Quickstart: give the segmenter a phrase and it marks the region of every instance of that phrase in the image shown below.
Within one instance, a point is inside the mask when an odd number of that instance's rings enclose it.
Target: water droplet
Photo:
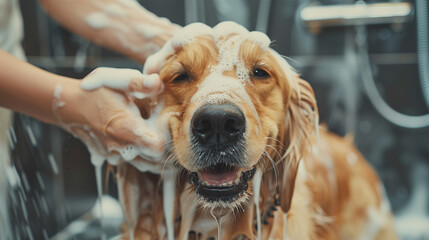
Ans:
[[[221,210],[215,209],[211,209],[210,212],[211,215],[215,220],[217,224],[218,231],[218,235],[217,240],[221,240],[222,238],[222,225],[226,218],[229,214],[229,212],[226,212]]]

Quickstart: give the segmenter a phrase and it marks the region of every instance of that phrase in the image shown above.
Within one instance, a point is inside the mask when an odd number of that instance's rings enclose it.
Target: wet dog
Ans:
[[[258,32],[249,32],[240,26],[227,22],[220,24],[213,29],[201,24],[190,25],[168,43],[157,56],[164,60],[159,69],[165,89],[161,99],[164,113],[169,115],[168,126],[172,140],[163,162],[167,170],[159,175],[147,173],[141,173],[129,166],[120,166],[118,176],[121,187],[121,196],[129,228],[136,239],[173,239],[172,235],[179,239],[287,239],[395,239],[390,209],[381,184],[375,172],[351,143],[318,127],[318,115],[316,101],[311,86],[299,77],[282,57],[269,47],[270,41],[266,35]],[[172,179],[175,187],[171,188],[171,181],[160,181],[166,178]],[[162,188],[172,189],[168,194]],[[168,200],[172,205],[166,208]]]

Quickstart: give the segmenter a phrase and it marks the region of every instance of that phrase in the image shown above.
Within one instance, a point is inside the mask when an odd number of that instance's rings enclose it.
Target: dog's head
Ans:
[[[224,206],[236,206],[244,202],[252,194],[251,180],[258,167],[264,173],[276,170],[279,184],[272,189],[280,196],[282,208],[287,211],[290,205],[302,144],[315,124],[317,113],[313,92],[308,83],[300,79],[283,58],[273,50],[269,48],[270,40],[265,34],[258,32],[249,32],[240,26],[230,23],[221,23],[213,29],[201,24],[194,24],[183,30],[179,37],[175,37],[162,51],[166,60],[161,69],[160,76],[165,86],[164,96],[165,106],[164,112],[172,113],[169,123],[173,144],[172,154],[179,165],[189,173],[189,179],[203,203],[211,207]]]

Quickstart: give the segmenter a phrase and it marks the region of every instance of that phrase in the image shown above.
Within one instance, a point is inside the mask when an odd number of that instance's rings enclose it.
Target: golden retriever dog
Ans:
[[[167,126],[171,137],[162,165],[162,171],[158,174],[140,172],[130,165],[124,164],[118,167],[118,182],[127,224],[124,224],[124,239],[224,239],[289,239],[293,240],[340,239],[350,240],[359,239],[396,239],[389,205],[379,178],[351,142],[318,128],[318,113],[315,97],[311,86],[299,76],[279,54],[269,47],[271,41],[264,33],[250,32],[238,25],[230,22],[223,22],[213,28],[198,23],[187,26],[169,42],[154,57],[162,59],[162,64],[148,67],[157,70],[166,88],[160,98],[163,115],[169,115]]]

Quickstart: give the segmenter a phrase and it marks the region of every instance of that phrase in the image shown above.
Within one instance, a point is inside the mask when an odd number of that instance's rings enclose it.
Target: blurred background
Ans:
[[[406,1],[372,0],[363,1],[343,0],[212,0],[157,1],[139,0],[145,8],[178,24],[183,25],[197,21],[213,26],[220,21],[233,20],[252,30],[264,31],[271,39],[273,48],[289,58],[289,62],[314,88],[318,102],[322,122],[331,130],[343,136],[348,135],[353,137],[358,148],[375,168],[382,180],[396,218],[396,227],[402,239],[429,239],[429,86],[428,17],[427,0]],[[9,177],[9,213],[13,239],[100,239],[100,228],[95,207],[97,197],[94,172],[85,146],[78,140],[58,128],[44,124],[25,116],[16,114],[9,143],[12,156],[12,168],[18,178]],[[20,5],[24,19],[25,33],[23,44],[28,62],[54,73],[81,79],[98,66],[122,67],[142,69],[142,65],[86,41],[61,27],[42,10],[37,1],[20,0]],[[120,207],[115,199],[117,194],[114,184],[110,184],[107,191],[111,197],[104,196],[105,214],[104,232],[109,237],[120,233]],[[377,7],[377,3],[389,4],[381,11]]]

